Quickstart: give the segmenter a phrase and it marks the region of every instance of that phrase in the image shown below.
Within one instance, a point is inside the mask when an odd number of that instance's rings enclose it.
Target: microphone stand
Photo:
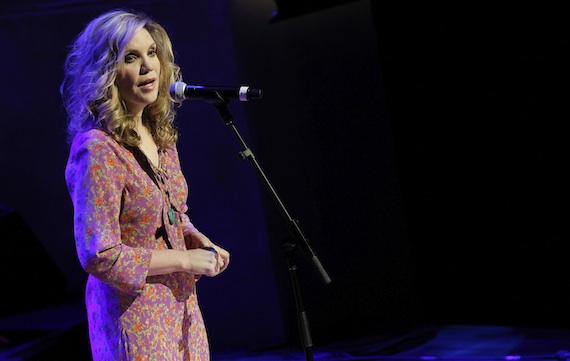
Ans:
[[[317,271],[323,279],[324,284],[329,284],[331,280],[314,251],[311,247],[306,236],[302,231],[297,220],[292,217],[279,197],[271,183],[263,171],[250,148],[249,148],[233,122],[233,117],[228,108],[229,100],[224,98],[216,91],[217,99],[207,101],[216,108],[226,125],[230,127],[240,143],[245,149],[238,154],[241,160],[247,159],[251,162],[260,178],[285,219],[292,236],[279,249],[286,254],[288,267],[292,282],[294,295],[296,303],[299,331],[305,355],[307,361],[314,361],[312,350],[313,346],[307,314],[302,301],[299,284],[296,252],[299,246],[306,256],[312,263]]]

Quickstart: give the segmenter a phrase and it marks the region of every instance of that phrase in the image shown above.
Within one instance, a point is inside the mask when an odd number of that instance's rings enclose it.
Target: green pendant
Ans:
[[[170,224],[172,225],[174,224],[176,219],[175,220],[176,213],[174,209],[172,208],[170,208],[167,213]]]

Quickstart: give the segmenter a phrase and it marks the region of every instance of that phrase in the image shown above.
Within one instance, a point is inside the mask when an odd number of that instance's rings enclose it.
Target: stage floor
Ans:
[[[460,361],[537,360],[570,361],[570,329],[538,329],[480,325],[423,325],[409,332],[390,336],[381,335],[322,346],[316,345],[311,351],[314,360],[325,361],[365,360],[424,361],[449,360]],[[19,360],[38,361],[90,361],[89,355],[83,302],[75,300],[41,310],[0,317],[0,361],[15,361]],[[259,351],[212,352],[212,361],[303,361],[309,359],[300,347],[295,349],[279,349]]]
[[[390,361],[434,361],[439,360],[470,361],[527,360],[554,360],[561,361],[570,360],[570,330],[536,329],[474,325],[444,325],[434,328],[434,337],[414,347],[392,353],[395,344],[403,340],[387,340],[381,337],[378,339],[356,340],[349,343],[331,345],[327,347],[315,347],[313,354],[314,360],[327,361],[364,360],[370,361],[377,360]],[[308,359],[301,350],[274,350],[272,351],[252,353],[252,352],[217,354],[213,356],[213,361],[302,361]]]

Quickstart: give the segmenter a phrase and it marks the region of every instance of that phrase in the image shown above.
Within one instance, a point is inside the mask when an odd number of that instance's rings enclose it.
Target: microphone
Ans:
[[[238,87],[226,87],[208,86],[188,85],[183,82],[176,82],[170,86],[170,95],[175,101],[180,102],[186,99],[203,100],[205,101],[220,100],[220,97],[227,100],[230,99],[237,99],[240,101],[245,101],[261,99],[263,96],[263,91],[260,89],[253,89],[246,85],[242,85]]]

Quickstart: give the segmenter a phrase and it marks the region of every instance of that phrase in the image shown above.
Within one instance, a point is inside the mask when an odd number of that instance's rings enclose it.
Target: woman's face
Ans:
[[[119,95],[124,102],[129,112],[133,115],[140,116],[145,107],[156,100],[158,95],[160,72],[160,63],[157,53],[157,47],[155,41],[147,30],[143,28],[135,34],[125,48],[124,56],[120,63],[116,81],[119,91]]]

